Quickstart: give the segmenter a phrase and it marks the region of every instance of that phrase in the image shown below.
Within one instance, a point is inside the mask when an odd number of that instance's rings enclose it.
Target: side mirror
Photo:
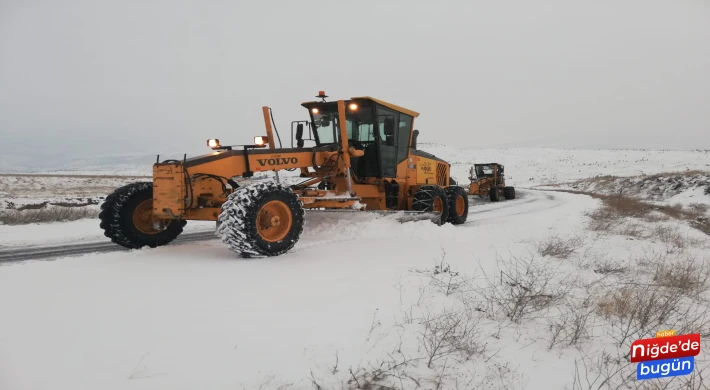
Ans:
[[[304,143],[303,138],[303,132],[304,126],[303,128],[303,123],[298,123],[296,129],[296,133],[295,137],[297,142],[297,147],[303,147]]]
[[[415,150],[417,149],[417,138],[419,134],[419,130],[415,129],[412,135],[411,146],[409,146]],[[473,169],[474,168],[470,169],[473,170]]]

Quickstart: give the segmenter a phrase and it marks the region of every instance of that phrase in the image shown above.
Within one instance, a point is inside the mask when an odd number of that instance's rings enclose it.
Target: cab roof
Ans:
[[[417,117],[420,115],[418,112],[411,110],[405,108],[385,101],[368,96],[362,96],[358,97],[351,97],[350,100],[368,100],[398,112]],[[320,103],[324,103],[319,101],[310,101],[308,102],[302,102],[302,106],[309,105]],[[329,101],[325,103],[336,102],[334,101]]]

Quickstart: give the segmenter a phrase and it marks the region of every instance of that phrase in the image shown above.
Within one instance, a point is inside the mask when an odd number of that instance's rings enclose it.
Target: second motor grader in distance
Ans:
[[[305,122],[312,131],[314,146],[305,147],[303,135],[304,121],[296,122],[296,148],[276,148],[270,107],[262,107],[267,136],[256,137],[253,145],[222,146],[217,139],[207,140],[214,152],[200,156],[154,163],[152,181],[135,183],[119,188],[107,198],[100,213],[101,227],[113,242],[129,248],[152,247],[168,244],[182,232],[187,220],[217,220],[217,233],[230,249],[245,257],[275,256],[287,252],[296,244],[303,230],[305,209],[350,210],[434,215],[437,223],[463,224],[468,215],[468,199],[464,188],[450,185],[450,163],[417,149],[416,142],[418,131],[413,129],[413,121],[420,113],[367,96],[335,101],[326,101],[327,96],[321,91],[317,97],[322,100],[301,103],[309,112],[309,120]],[[275,181],[239,186],[239,178],[251,178],[254,172],[275,172]],[[300,170],[301,183],[290,185],[281,183],[278,172]]]
[[[476,195],[482,198],[487,195],[490,200],[496,202],[500,200],[501,195],[506,199],[515,199],[515,189],[511,186],[506,186],[504,170],[504,166],[497,163],[489,163],[485,164],[476,164],[470,169],[469,178],[470,182],[469,186],[468,195]]]

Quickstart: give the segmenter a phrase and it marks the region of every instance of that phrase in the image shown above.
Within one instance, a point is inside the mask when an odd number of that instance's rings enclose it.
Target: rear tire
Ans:
[[[168,244],[180,235],[187,222],[183,220],[164,220],[160,221],[165,227],[156,230],[150,223],[150,215],[152,211],[153,188],[151,182],[137,182],[119,188],[109,195],[101,206],[101,211],[99,215],[100,226],[104,231],[104,235],[117,244],[132,249],[137,249],[147,246],[152,248]]]
[[[468,196],[464,188],[456,186],[451,186],[444,189],[447,195],[449,211],[447,221],[455,225],[461,224],[465,223],[467,219],[469,206],[468,201]]]
[[[515,191],[514,187],[504,187],[504,196],[506,200],[510,200],[515,199]]]
[[[440,217],[435,223],[442,226],[447,220],[449,212],[449,206],[447,194],[442,187],[435,185],[424,185],[417,190],[413,197],[412,211],[430,212],[434,211],[442,213]]]
[[[292,249],[298,241],[305,225],[304,212],[301,202],[290,188],[271,182],[267,182],[239,188],[229,195],[226,202],[222,206],[222,211],[218,217],[218,227],[216,233],[230,249],[245,258],[275,256],[282,254]]]
[[[489,199],[493,202],[498,202],[500,199],[500,195],[498,187],[491,187],[491,189],[489,191]]]

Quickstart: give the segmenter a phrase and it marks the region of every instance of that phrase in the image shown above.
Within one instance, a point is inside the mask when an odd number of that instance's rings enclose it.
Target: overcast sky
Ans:
[[[36,152],[90,155],[109,153],[176,153],[201,151],[207,138],[216,137],[229,144],[245,143],[264,132],[260,106],[271,105],[284,142],[288,143],[290,121],[307,118],[300,102],[312,100],[320,89],[334,99],[368,94],[421,112],[416,124],[423,141],[482,147],[514,143],[558,143],[564,146],[710,148],[710,4],[707,0],[579,1],[562,0],[528,1],[401,1],[278,1],[0,0],[0,152],[6,154]]]

